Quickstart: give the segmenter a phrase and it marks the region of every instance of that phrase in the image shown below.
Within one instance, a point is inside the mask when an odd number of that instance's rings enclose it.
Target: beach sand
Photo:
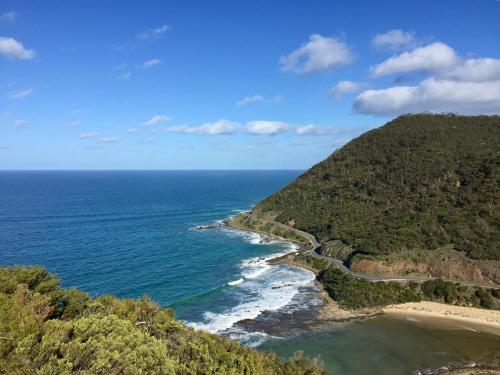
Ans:
[[[473,326],[488,332],[500,335],[500,311],[494,310],[489,310],[477,308],[451,305],[425,301],[423,302],[413,302],[383,307],[382,310],[385,314],[396,316],[416,317],[427,318],[443,318],[449,320],[453,320]]]

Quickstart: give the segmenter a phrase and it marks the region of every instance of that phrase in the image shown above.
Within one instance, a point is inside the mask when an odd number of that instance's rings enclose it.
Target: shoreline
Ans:
[[[401,304],[384,306],[382,309],[383,313],[389,316],[400,317],[411,317],[422,318],[431,320],[436,319],[444,319],[450,322],[462,323],[481,331],[485,331],[496,335],[500,335],[500,311],[496,310],[490,310],[470,307],[451,305],[427,301],[412,302]]]
[[[383,315],[409,318],[413,317],[425,319],[429,321],[443,319],[449,322],[459,322],[479,331],[500,335],[500,311],[471,307],[451,305],[436,302],[424,301],[353,310],[343,309],[330,297],[321,284],[314,280],[315,285],[319,288],[319,295],[323,303],[313,323],[317,324],[355,320],[362,320]],[[295,255],[305,251],[308,247],[304,243],[261,231],[248,229],[233,224],[232,219],[224,220],[224,224],[231,228],[247,232],[263,235],[271,239],[287,242],[298,246],[297,251],[268,260],[268,264],[286,264],[312,271],[317,276],[317,272],[312,266],[295,261]]]
[[[332,299],[324,289],[322,284],[315,280],[314,283],[319,290],[319,296],[323,303],[320,307],[317,315],[312,323],[319,324],[330,322],[340,322],[352,320],[361,320],[377,316],[384,314],[381,308],[371,308],[356,310],[347,310],[340,307],[337,302]],[[310,266],[294,260],[295,255],[307,250],[307,246],[303,243],[272,234],[261,231],[247,229],[236,225],[229,219],[222,222],[227,226],[233,229],[240,230],[245,232],[254,233],[265,236],[271,239],[290,243],[298,246],[297,250],[293,252],[267,260],[270,265],[282,264],[286,264],[290,266],[298,267],[312,272],[317,276],[317,270]]]

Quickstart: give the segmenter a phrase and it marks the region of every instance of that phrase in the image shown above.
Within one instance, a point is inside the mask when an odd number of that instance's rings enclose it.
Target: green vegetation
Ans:
[[[321,282],[331,298],[339,302],[341,306],[351,309],[380,306],[391,304],[414,302],[425,300],[458,305],[480,307],[494,310],[500,306],[499,289],[485,289],[477,287],[461,285],[439,279],[427,281],[421,284],[412,281],[407,284],[396,282],[372,282],[362,279],[358,279],[335,268],[322,269],[317,278]]]
[[[372,282],[356,278],[348,274],[344,274],[340,270],[333,268],[329,268],[320,272],[317,279],[323,284],[325,289],[333,300],[338,301],[341,306],[350,309],[379,306],[391,304],[420,301],[421,299],[420,295],[411,288],[403,285],[397,282]]]
[[[272,235],[287,239],[288,240],[301,243],[309,243],[309,240],[292,229],[284,226],[271,223],[265,220],[261,220],[250,216],[246,214],[241,214],[231,220],[231,225],[240,229],[245,230],[265,233],[269,235]]]
[[[27,268],[0,268],[0,373],[25,375],[74,374],[235,374],[324,374],[312,362],[298,355],[288,362],[281,362],[273,352],[262,353],[245,347],[238,343],[219,336],[187,328],[174,317],[172,310],[161,308],[145,296],[139,300],[121,299],[106,295],[94,299],[79,290],[61,288],[58,279],[40,267]]]
[[[354,254],[381,256],[420,249],[433,250],[449,245],[473,259],[500,260],[500,211],[498,207],[500,200],[500,117],[440,115],[404,115],[382,127],[368,132],[343,147],[305,173],[288,186],[258,204],[252,213],[263,217],[273,215],[278,222],[285,223],[293,219],[297,228],[313,234],[323,243],[332,240],[341,240],[343,244],[354,247]]]
[[[294,259],[295,263],[307,265],[310,269],[311,268],[317,272],[319,272],[325,270],[329,266],[328,262],[322,259],[313,257],[307,255],[299,254],[297,255],[296,255]]]

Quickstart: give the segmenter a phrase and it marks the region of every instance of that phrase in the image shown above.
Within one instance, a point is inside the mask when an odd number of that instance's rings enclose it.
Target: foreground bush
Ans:
[[[237,342],[215,335],[187,328],[175,318],[171,309],[161,308],[145,296],[139,300],[121,299],[111,296],[103,296],[93,299],[81,291],[61,288],[57,278],[40,267],[25,268],[0,268],[0,374],[52,374],[196,374],[311,374],[325,374],[306,358],[298,355],[288,362],[283,362],[272,352],[263,353],[245,347]]]

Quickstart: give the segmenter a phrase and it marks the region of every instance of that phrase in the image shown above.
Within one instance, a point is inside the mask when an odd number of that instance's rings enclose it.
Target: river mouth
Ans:
[[[326,323],[311,329],[296,331],[295,335],[284,340],[271,339],[262,344],[258,349],[263,350],[271,348],[284,358],[290,358],[298,349],[314,359],[333,375],[357,375],[374,374],[401,375],[412,374],[421,369],[435,368],[454,363],[479,362],[500,357],[500,336],[477,330],[462,323],[433,318],[401,318],[383,315],[359,321],[339,322]]]

